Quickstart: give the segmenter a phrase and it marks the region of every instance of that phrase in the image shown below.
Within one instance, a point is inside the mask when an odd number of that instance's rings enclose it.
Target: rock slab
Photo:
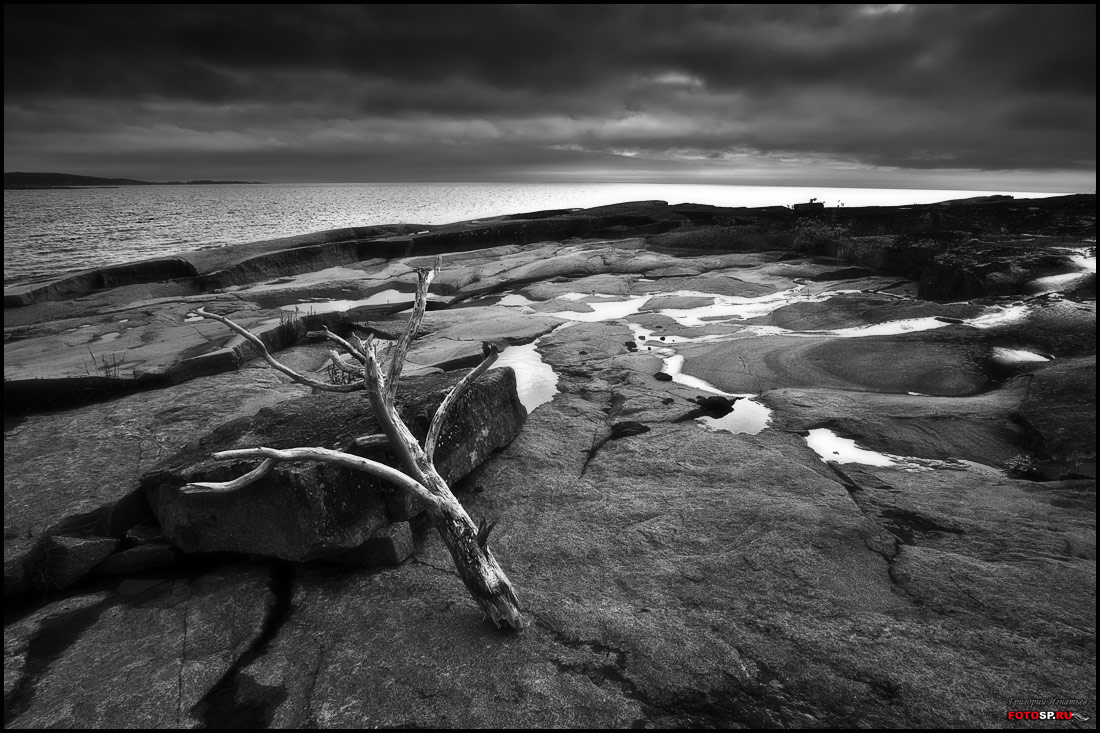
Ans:
[[[255,461],[214,462],[209,456],[218,451],[261,446],[278,449],[305,446],[344,450],[391,465],[398,464],[387,448],[354,449],[355,438],[380,432],[364,393],[339,394],[323,393],[283,403],[229,423],[167,461],[142,479],[150,504],[168,540],[187,553],[231,551],[302,561],[333,556],[363,546],[375,532],[418,511],[379,479],[364,473],[326,464],[307,463],[282,464],[262,480],[230,493],[185,494],[179,490],[185,484],[201,481],[224,481],[240,476],[255,466]],[[508,368],[484,373],[456,404],[441,434],[435,463],[443,478],[453,485],[494,451],[508,444],[520,432],[527,415],[517,396],[514,373]],[[462,373],[449,373],[405,380],[398,396],[399,411],[412,432],[422,441],[438,406]]]

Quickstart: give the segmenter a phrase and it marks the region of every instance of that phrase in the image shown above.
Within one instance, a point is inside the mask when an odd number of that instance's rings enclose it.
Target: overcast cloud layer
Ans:
[[[152,179],[228,178],[273,181],[494,180],[616,180],[859,185],[1095,191],[1095,6],[836,6],[544,6],[285,6],[5,6],[5,170],[50,171]]]

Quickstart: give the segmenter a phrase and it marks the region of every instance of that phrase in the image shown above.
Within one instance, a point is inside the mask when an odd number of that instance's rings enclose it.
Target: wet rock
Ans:
[[[220,464],[208,458],[216,451],[258,446],[282,448],[306,445],[345,450],[393,465],[396,461],[386,448],[351,449],[354,438],[379,432],[364,395],[324,393],[288,402],[225,425],[142,479],[151,505],[166,536],[184,552],[228,551],[266,555],[292,560],[324,558],[362,546],[380,528],[405,518],[413,508],[391,500],[384,482],[367,474],[326,464],[282,464],[264,479],[231,493],[184,494],[178,489],[184,484],[197,481],[227,481],[252,469],[256,461],[236,461]],[[521,429],[527,413],[518,399],[513,371],[499,368],[482,375],[457,404],[440,436],[435,463],[443,478],[453,485],[494,451],[510,442]],[[461,374],[403,379],[397,402],[405,423],[421,441],[440,402]],[[397,505],[397,517],[387,511]]]

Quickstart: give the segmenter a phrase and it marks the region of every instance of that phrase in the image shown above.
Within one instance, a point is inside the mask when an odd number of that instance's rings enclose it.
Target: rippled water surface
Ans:
[[[831,206],[904,205],[990,194],[982,191],[768,187],[680,184],[373,183],[369,184],[306,184],[166,186],[8,191],[4,193],[4,284],[8,286],[73,271],[148,258],[163,257],[197,249],[304,234],[342,227],[400,223],[438,224],[547,209],[584,208],[637,200],[663,200],[673,204],[688,202],[726,206],[788,205],[816,198]],[[1015,193],[1016,197],[1042,197],[1054,194]]]

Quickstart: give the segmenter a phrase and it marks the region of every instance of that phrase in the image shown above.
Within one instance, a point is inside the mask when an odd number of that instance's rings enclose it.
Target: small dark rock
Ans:
[[[714,395],[716,396],[697,397],[696,402],[700,407],[704,415],[709,417],[720,418],[732,412],[734,403],[742,398],[739,397],[727,398],[722,396]]]
[[[654,375],[658,381],[663,381],[668,382],[673,380],[672,376],[668,374],[663,372],[659,372]]]
[[[626,421],[612,425],[610,439],[617,439],[629,436],[642,434],[650,431],[649,427],[637,421]]]
[[[352,550],[340,554],[329,559],[339,563],[366,567],[372,566],[400,564],[412,554],[415,548],[411,528],[409,522],[397,522],[376,530],[364,544]]]

